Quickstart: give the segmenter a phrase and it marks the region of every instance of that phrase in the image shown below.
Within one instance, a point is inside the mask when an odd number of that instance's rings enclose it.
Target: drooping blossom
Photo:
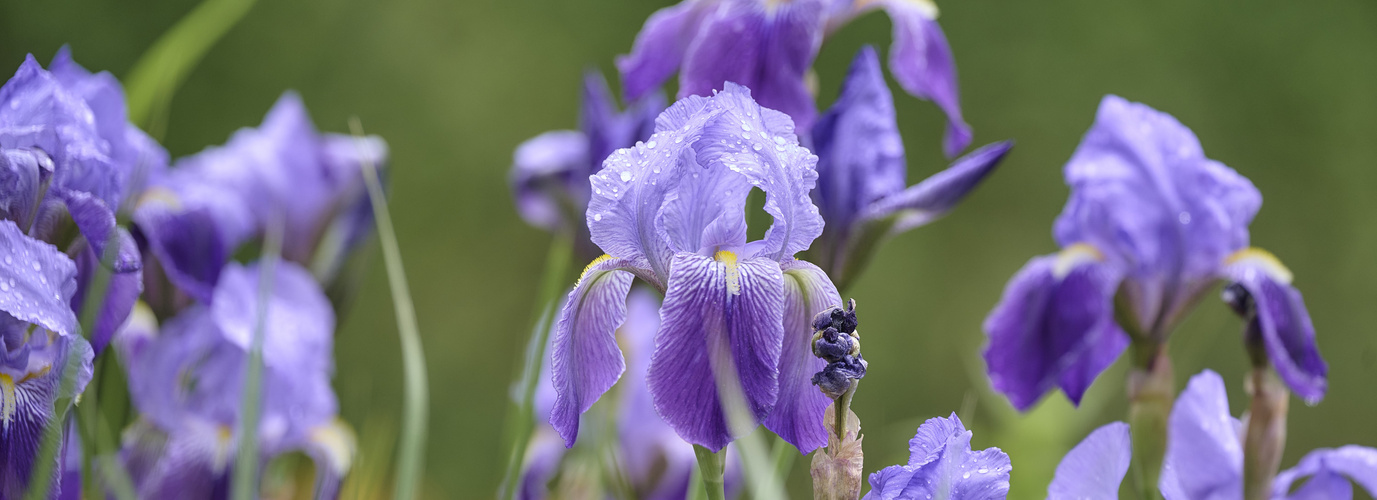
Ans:
[[[658,414],[686,441],[719,451],[735,437],[724,411],[738,412],[743,419],[759,421],[806,453],[827,442],[822,420],[828,401],[808,380],[824,365],[810,353],[811,319],[817,312],[841,305],[839,295],[820,268],[792,258],[822,232],[822,221],[807,194],[814,186],[816,158],[798,143],[788,116],[754,103],[748,89],[731,83],[714,97],[687,96],[660,115],[651,139],[612,154],[592,180],[593,196],[586,215],[592,241],[608,254],[590,263],[562,309],[552,345],[552,379],[558,396],[549,421],[570,446],[577,436],[579,416],[618,380],[626,366],[612,332],[626,318],[626,297],[635,276],[666,292],[654,349],[646,382]],[[765,191],[765,210],[775,221],[761,240],[747,242],[744,205],[752,187]]]
[[[1166,458],[1159,484],[1160,491],[1166,500],[1241,500],[1243,496],[1243,423],[1230,415],[1223,379],[1213,371],[1206,370],[1192,378],[1176,402],[1170,416]],[[1271,495],[1274,500],[1322,499],[1337,500],[1353,498],[1350,480],[1355,481],[1371,495],[1377,495],[1377,449],[1350,445],[1332,449],[1317,449],[1304,456],[1296,466],[1277,475]],[[1131,458],[1131,442],[1127,424],[1115,422],[1096,430],[1064,457],[1049,488],[1049,499],[1115,498]]]
[[[648,288],[635,288],[628,295],[626,321],[616,329],[617,342],[628,350],[628,380],[620,386],[615,408],[610,411],[616,423],[614,439],[619,473],[631,489],[632,497],[655,500],[682,500],[688,498],[690,488],[699,486],[691,481],[696,459],[691,445],[685,442],[656,414],[645,379],[654,349],[654,336],[659,326],[660,299]],[[539,500],[547,497],[551,482],[566,456],[564,442],[552,426],[541,422],[527,451],[516,496],[523,500]],[[556,396],[546,365],[536,397],[536,413],[542,421],[550,414]],[[740,463],[734,454],[727,457],[726,490],[729,496],[742,485]]]
[[[972,432],[966,430],[958,417],[953,413],[949,418],[932,418],[923,423],[909,443],[910,457],[907,464],[890,466],[872,474],[869,479],[871,489],[864,498],[868,500],[973,500],[1004,499],[1008,494],[1011,463],[1008,456],[996,447],[973,452],[971,445]]]
[[[332,281],[350,250],[369,233],[372,221],[362,174],[365,162],[381,169],[387,158],[387,144],[378,136],[358,137],[317,132],[298,94],[287,92],[278,100],[258,128],[244,128],[235,133],[225,145],[210,147],[197,154],[179,159],[166,174],[155,176],[139,200],[133,219],[161,274],[183,294],[206,303],[216,287],[222,269],[242,244],[262,235],[271,223],[282,224],[284,258],[308,266],[324,284]],[[150,300],[161,315],[183,303],[166,296],[174,294],[150,283]]]
[[[1129,343],[1129,334],[1160,344],[1200,297],[1219,279],[1239,284],[1255,298],[1260,334],[1272,363],[1291,390],[1313,402],[1324,396],[1326,367],[1317,350],[1314,331],[1299,293],[1291,285],[1291,273],[1267,252],[1249,247],[1248,225],[1262,202],[1252,183],[1227,166],[1206,157],[1195,135],[1171,116],[1113,95],[1102,100],[1095,122],[1064,170],[1072,194],[1054,227],[1055,238],[1062,249],[1058,254],[1036,257],[1014,276],[983,326],[990,339],[984,355],[992,382],[1021,411],[1030,408],[1043,394],[1058,386],[1076,404],[1095,377],[1115,360]]]
[[[801,132],[807,133],[816,118],[814,92],[809,84],[810,70],[825,37],[860,15],[882,8],[893,23],[893,41],[889,55],[889,69],[906,93],[935,102],[947,114],[948,122],[944,150],[948,157],[954,157],[970,143],[973,134],[961,115],[954,59],[944,33],[936,22],[937,8],[930,0],[686,0],[651,14],[638,36],[630,53],[617,59],[626,95],[633,99],[659,86],[677,71],[679,75],[679,97],[710,95],[730,81],[751,88],[761,105],[790,115]]]
[[[587,239],[587,227],[582,221],[592,192],[587,178],[596,173],[607,156],[618,149],[632,146],[636,141],[648,139],[653,132],[655,118],[666,106],[663,96],[657,93],[646,96],[631,104],[625,112],[618,112],[615,99],[600,72],[590,72],[585,74],[578,130],[558,130],[546,132],[524,142],[516,149],[509,177],[517,209],[523,219],[533,226],[550,231],[566,231],[577,235],[580,248],[593,246]]]
[[[298,450],[310,455],[316,463],[318,493],[332,498],[352,460],[353,439],[349,429],[336,418],[337,403],[331,387],[334,311],[309,272],[293,263],[281,262],[271,277],[266,311],[259,311],[261,268],[230,263],[221,274],[210,302],[194,304],[159,326],[149,309],[140,306],[115,343],[127,368],[131,399],[141,415],[126,437],[123,455],[140,498],[225,498],[243,419],[243,388],[252,338],[263,314],[261,404],[256,436],[264,464],[274,456]]]
[[[1012,142],[1006,141],[985,146],[957,160],[948,168],[912,186],[906,187],[906,167],[904,147],[898,129],[892,97],[884,79],[876,51],[867,45],[858,53],[843,84],[841,94],[812,130],[813,146],[818,158],[819,183],[811,194],[826,223],[823,233],[810,250],[812,258],[843,288],[862,271],[884,238],[930,223],[947,214],[995,168],[1012,147]]]

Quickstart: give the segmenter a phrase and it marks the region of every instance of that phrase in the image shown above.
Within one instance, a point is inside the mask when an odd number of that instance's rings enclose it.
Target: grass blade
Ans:
[[[257,0],[205,0],[160,37],[140,58],[126,78],[126,89],[130,120],[158,139],[166,128],[166,118],[173,95],[207,51],[246,15]]]
[[[410,500],[416,498],[419,482],[424,465],[425,439],[427,434],[428,402],[427,377],[423,350],[413,304],[406,279],[395,233],[376,166],[364,160],[363,173],[373,210],[394,305],[402,351],[405,380],[405,398],[400,440],[394,477],[394,500]],[[351,132],[358,137],[363,137],[362,126],[357,118],[351,118],[350,123]]]
[[[260,269],[256,321],[250,348],[241,402],[242,409],[236,460],[232,480],[232,491],[234,500],[251,500],[257,497],[259,456],[257,434],[262,398],[263,346],[269,311],[269,304],[276,273],[277,262],[280,257],[284,229],[280,219],[275,218],[269,222],[259,263]]]

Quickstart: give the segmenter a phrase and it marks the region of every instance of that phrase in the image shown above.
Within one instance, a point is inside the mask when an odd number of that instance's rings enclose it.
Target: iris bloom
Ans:
[[[115,343],[128,369],[130,395],[141,416],[127,435],[123,454],[140,498],[224,498],[242,419],[242,392],[251,340],[257,325],[261,269],[232,263],[223,270],[209,304],[194,304],[159,326],[149,310],[141,307]],[[264,463],[282,453],[301,450],[315,459],[318,491],[325,498],[332,498],[352,459],[353,439],[346,427],[336,419],[337,403],[329,381],[333,374],[332,346],[335,318],[328,300],[307,270],[284,261],[276,268],[264,317],[262,399],[257,436]]]
[[[630,378],[621,387],[616,409],[610,412],[616,419],[616,448],[621,475],[631,489],[632,497],[659,500],[681,500],[688,497],[689,488],[698,486],[690,481],[696,461],[692,446],[681,440],[660,418],[655,412],[645,380],[654,346],[653,337],[658,329],[660,300],[649,289],[640,288],[630,291],[627,301],[627,318],[616,331],[618,342],[628,350]],[[548,484],[560,467],[566,451],[562,441],[552,427],[541,424],[529,448],[522,473],[518,498],[525,500],[538,500],[547,497]],[[547,364],[542,383],[537,392],[536,409],[538,415],[548,415],[555,399],[554,389],[549,380]],[[740,483],[740,464],[733,456],[728,458],[727,485],[728,496]]]
[[[159,145],[127,121],[122,89],[110,73],[91,74],[72,60],[69,50],[62,48],[46,71],[30,55],[0,91],[0,212],[6,224],[35,239],[62,246],[77,264],[77,289],[71,297],[71,309],[80,311],[86,298],[86,289],[109,244],[115,244],[109,266],[112,273],[109,289],[91,335],[96,350],[103,349],[116,328],[123,322],[141,291],[141,259],[131,236],[116,224],[115,214],[129,194],[137,191],[147,176],[166,167],[167,155]]]
[[[1072,194],[1053,229],[1061,252],[1034,258],[1014,276],[983,326],[990,339],[984,355],[993,386],[1005,394],[1017,409],[1027,410],[1046,392],[1057,386],[1076,404],[1095,377],[1117,358],[1130,341],[1125,329],[1137,337],[1160,345],[1195,302],[1220,279],[1239,284],[1254,297],[1263,345],[1278,374],[1296,394],[1313,403],[1324,395],[1326,367],[1317,350],[1314,331],[1300,295],[1291,285],[1291,273],[1267,252],[1249,247],[1248,225],[1261,205],[1261,196],[1249,181],[1227,166],[1206,157],[1194,134],[1170,115],[1110,95],[1102,101],[1095,122],[1064,170]]]
[[[608,254],[591,262],[562,308],[552,346],[552,378],[557,396],[549,421],[570,446],[577,437],[579,416],[616,382],[626,367],[612,331],[627,317],[626,297],[635,276],[666,292],[646,382],[656,411],[684,440],[717,451],[734,439],[718,392],[724,389],[743,412],[807,453],[827,442],[822,414],[830,401],[810,384],[810,377],[824,366],[810,353],[811,320],[816,313],[840,305],[840,297],[821,268],[792,259],[821,233],[823,221],[807,195],[816,181],[815,157],[798,143],[789,117],[754,103],[747,88],[728,83],[725,90],[710,98],[691,96],[673,105],[657,118],[656,133],[645,142],[613,153],[592,180],[593,196],[586,215],[592,241]],[[749,191],[755,187],[766,192],[765,210],[775,220],[762,239],[747,242],[744,206]]]
[[[961,115],[955,66],[948,42],[936,21],[937,7],[929,0],[686,0],[651,14],[637,37],[630,54],[617,58],[626,96],[634,99],[659,86],[675,72],[679,74],[679,97],[709,95],[730,80],[752,89],[761,105],[790,115],[801,132],[809,131],[817,115],[809,82],[809,71],[825,37],[856,17],[881,8],[889,15],[894,30],[889,62],[891,73],[908,94],[935,102],[947,114],[948,122],[944,151],[951,158],[970,144],[971,131]]]
[[[1243,424],[1230,415],[1224,382],[1218,374],[1207,370],[1192,378],[1176,402],[1170,417],[1166,461],[1159,485],[1165,500],[1237,500],[1243,498]],[[1049,489],[1049,499],[1115,498],[1131,460],[1131,443],[1128,425],[1116,421],[1096,430],[1066,455],[1059,466]],[[1377,449],[1351,445],[1333,449],[1319,449],[1306,454],[1295,467],[1281,472],[1274,481],[1271,498],[1278,500],[1320,498],[1332,500],[1353,498],[1350,479],[1358,482],[1370,495],[1377,496]],[[1308,476],[1303,485],[1297,483]]]
[[[666,106],[660,93],[647,96],[635,102],[623,113],[617,110],[616,101],[600,73],[590,72],[585,75],[580,118],[580,130],[559,130],[546,132],[524,142],[516,149],[510,174],[510,182],[518,211],[529,224],[550,231],[564,231],[579,234],[581,246],[589,246],[582,217],[592,193],[587,179],[599,169],[603,160],[616,149],[630,147],[638,140],[647,139],[654,131],[654,119]]]
[[[958,417],[954,414],[947,418],[932,418],[923,423],[909,443],[910,457],[907,464],[887,467],[869,477],[871,488],[864,500],[970,500],[1003,499],[1008,494],[1011,463],[1008,456],[996,447],[973,452],[971,445],[972,432],[966,430]]]
[[[875,50],[867,46],[858,53],[852,64],[840,96],[812,130],[814,149],[819,158],[817,169],[820,181],[812,196],[827,224],[821,237],[810,251],[815,261],[839,284],[851,282],[870,259],[882,239],[929,223],[947,214],[995,168],[1012,146],[1008,141],[988,145],[957,160],[951,167],[907,188],[904,149],[896,121],[892,97],[883,76]]]
[[[381,168],[387,157],[387,145],[377,136],[358,138],[342,135],[317,133],[299,96],[289,92],[280,98],[257,129],[241,129],[223,146],[211,147],[195,155],[180,159],[166,174],[155,176],[139,201],[133,219],[162,273],[176,288],[195,300],[209,302],[223,267],[242,244],[260,236],[275,218],[284,226],[283,255],[288,260],[309,266],[320,281],[330,284],[351,249],[367,235],[373,223],[361,171],[365,161]],[[177,308],[169,292],[150,283],[150,299],[161,315]]]

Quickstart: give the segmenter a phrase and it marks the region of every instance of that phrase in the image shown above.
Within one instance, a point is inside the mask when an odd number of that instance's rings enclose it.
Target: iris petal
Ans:
[[[876,202],[866,210],[866,219],[884,217],[897,212],[902,213],[890,232],[897,233],[921,226],[940,218],[948,213],[990,174],[1011,149],[1013,145],[1012,141],[1004,141],[985,146],[957,160],[948,168],[900,192]]]
[[[1198,499],[1212,499],[1227,500],[1242,498],[1242,482],[1243,452],[1240,437],[1241,423],[1230,415],[1224,381],[1217,373],[1207,370],[1192,378],[1176,400],[1169,418],[1168,442],[1164,468],[1170,469],[1170,474],[1163,474],[1161,488],[1164,493],[1179,492],[1185,496],[1178,499],[1167,497],[1171,500]]]
[[[944,33],[936,21],[931,3],[902,0],[883,0],[883,5],[893,24],[893,39],[890,56],[889,67],[897,82],[910,94],[936,103],[947,114],[948,121],[943,150],[947,157],[954,157],[970,143],[972,136],[971,128],[962,117],[954,58]]]
[[[589,265],[563,305],[551,345],[551,371],[556,399],[548,421],[565,440],[566,446],[572,446],[577,438],[580,415],[588,410],[620,377],[626,366],[614,335],[616,329],[627,318],[626,300],[634,275],[621,269],[632,264],[622,259],[600,258]]]
[[[11,220],[1,220],[0,225],[0,255],[6,256],[0,264],[0,309],[20,320],[36,324],[60,334],[71,334],[77,331],[77,319],[69,305],[71,298],[77,289],[75,263],[51,245],[28,237]]]
[[[1238,258],[1232,259],[1225,272],[1233,281],[1243,286],[1253,299],[1265,349],[1278,374],[1295,393],[1307,401],[1316,402],[1322,399],[1327,387],[1327,365],[1318,351],[1315,331],[1300,292],[1290,285],[1290,273],[1273,257],[1265,252],[1253,250],[1240,253]]]
[[[1351,488],[1348,483],[1349,480],[1355,481],[1371,496],[1377,497],[1377,449],[1353,445],[1349,445],[1334,449],[1318,449],[1311,452],[1301,459],[1297,466],[1279,473],[1274,483],[1273,497],[1291,500],[1330,498],[1351,498]],[[1287,495],[1295,481],[1305,476],[1314,476],[1294,494]],[[1340,496],[1324,496],[1323,493],[1338,493]]]
[[[776,406],[764,422],[765,426],[805,454],[826,445],[828,433],[824,421],[825,412],[832,401],[810,383],[812,376],[827,365],[826,361],[813,355],[811,345],[813,330],[810,322],[818,313],[843,305],[840,295],[827,276],[820,268],[804,261],[790,260],[782,265],[785,286],[784,337],[779,365],[779,394]]]
[[[1058,465],[1048,493],[1048,500],[1071,500],[1101,498],[1117,498],[1120,487],[1131,461],[1131,444],[1129,426],[1122,422],[1113,422],[1095,430],[1067,454]]]
[[[932,418],[921,425],[910,443],[910,459],[907,465],[890,466],[870,476],[871,491],[864,498],[868,500],[899,500],[922,499],[945,500],[991,500],[1004,498],[1008,495],[1011,464],[1007,455],[997,448],[973,451],[970,444],[972,433],[966,430],[956,414],[946,418]]]

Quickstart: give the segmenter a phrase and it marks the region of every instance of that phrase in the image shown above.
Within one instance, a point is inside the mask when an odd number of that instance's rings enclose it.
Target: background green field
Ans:
[[[923,419],[961,410],[978,447],[999,446],[1012,455],[1014,498],[1040,497],[1061,454],[1099,423],[1124,418],[1122,362],[1101,377],[1079,411],[1056,394],[1022,417],[989,391],[980,359],[981,323],[1010,275],[1030,257],[1056,250],[1049,230],[1067,195],[1059,170],[1091,122],[1100,96],[1112,92],[1171,113],[1197,132],[1208,154],[1252,179],[1266,199],[1252,229],[1253,243],[1274,251],[1294,272],[1306,297],[1330,371],[1329,397],[1313,408],[1293,400],[1285,467],[1312,448],[1352,443],[1377,446],[1377,63],[1377,3],[1370,0],[1292,1],[948,0],[940,17],[957,57],[964,109],[979,144],[1012,137],[1019,143],[1005,164],[948,219],[890,241],[851,293],[861,304],[870,372],[854,406],[866,430],[867,472],[904,460],[907,440]],[[505,179],[514,145],[542,131],[575,126],[581,72],[589,67],[611,72],[613,56],[626,51],[645,17],[668,1],[479,0],[443,1],[282,0],[261,2],[206,56],[174,99],[164,143],[175,157],[223,142],[237,127],[256,125],[282,90],[299,90],[322,130],[345,131],[348,117],[358,115],[369,132],[384,135],[392,149],[392,205],[426,347],[433,395],[425,491],[432,498],[488,498],[500,478],[499,440],[511,373],[526,331],[549,236],[522,223],[513,210]],[[29,51],[46,63],[61,44],[70,44],[79,63],[124,77],[142,51],[195,4],[195,0],[0,0],[0,69],[8,75]],[[370,441],[395,429],[401,395],[400,354],[381,260],[376,258],[353,308],[340,318],[336,384],[344,416]],[[1225,375],[1236,414],[1245,407],[1239,321],[1210,296],[1173,337],[1178,386],[1205,366]],[[900,94],[896,99],[913,181],[941,169],[941,115],[933,105]],[[876,13],[857,20],[828,41],[817,61],[823,105],[833,100],[852,54],[865,42],[888,47],[890,22]],[[806,460],[798,461],[789,482],[794,497],[807,497]]]

